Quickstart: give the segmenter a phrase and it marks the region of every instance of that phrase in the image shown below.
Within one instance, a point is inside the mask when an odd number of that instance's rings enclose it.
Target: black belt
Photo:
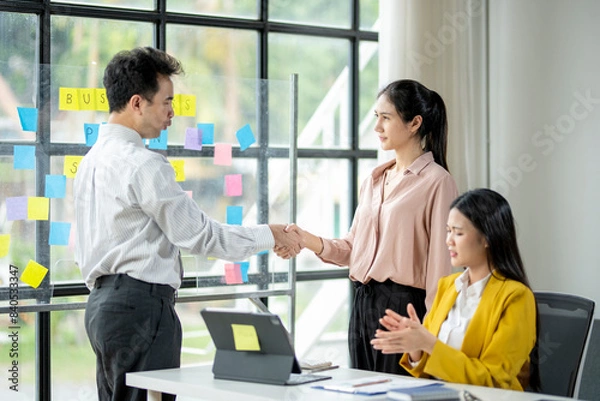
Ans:
[[[139,289],[146,292],[170,299],[174,299],[175,289],[170,286],[165,284],[149,283],[131,277],[125,274],[116,274],[114,275],[106,275],[98,277],[95,282],[95,290],[110,285],[117,289],[122,285],[125,287]]]

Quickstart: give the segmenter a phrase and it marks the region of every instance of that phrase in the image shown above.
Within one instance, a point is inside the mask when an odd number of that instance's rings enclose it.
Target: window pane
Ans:
[[[374,126],[375,122],[373,109],[375,104],[378,91],[379,91],[378,82],[379,73],[378,68],[378,42],[373,42],[361,41],[359,48],[359,128],[358,132],[359,136],[359,145],[361,149],[379,149],[379,141],[377,136],[374,131]]]
[[[102,79],[105,66],[118,51],[133,48],[139,46],[153,46],[153,26],[149,23],[143,23],[105,20],[90,18],[77,18],[57,16],[52,18],[52,52],[51,57],[52,61],[51,74],[52,80],[51,97],[51,108],[52,114],[51,137],[53,142],[76,143],[85,143],[84,124],[105,122],[109,113],[96,110],[83,110],[83,106],[78,110],[59,110],[59,94],[60,88],[103,88]]]
[[[34,67],[36,51],[38,45],[36,32],[37,22],[37,17],[33,15],[20,14],[5,12],[0,12],[0,98],[0,136],[2,140],[13,141],[23,140],[34,141],[36,136],[35,132],[23,131],[18,116],[17,107],[37,107],[37,72]]]
[[[297,191],[298,195],[297,222],[298,226],[316,235],[328,238],[340,238],[346,235],[350,227],[351,222],[350,217],[353,213],[350,203],[348,180],[349,174],[349,164],[348,160],[328,159],[309,159],[303,158],[298,160],[298,172]],[[324,263],[309,251],[303,251],[297,257],[297,270],[336,269],[334,265]]]
[[[179,0],[169,0],[167,3],[167,11],[174,12],[188,13],[202,15],[207,15],[256,19],[258,18],[258,0],[223,0],[201,1]]]
[[[379,0],[359,0],[360,4],[360,29],[362,30],[379,31]]]
[[[352,0],[338,0],[334,1],[328,0],[306,0],[302,1],[288,0],[269,0],[269,19],[273,21],[277,21],[310,25],[334,27],[346,28],[350,28],[351,24],[351,6]]]
[[[269,39],[269,77],[288,80],[292,73],[298,73],[299,97],[298,146],[318,148],[349,148],[349,83],[348,64],[350,47],[348,41],[342,39],[322,38],[282,34],[270,34]],[[319,60],[317,69],[314,60]]]
[[[67,3],[74,4],[79,4],[91,6],[106,6],[122,8],[138,9],[147,10],[151,10],[155,9],[155,4],[156,0],[90,0],[50,0],[53,2]]]

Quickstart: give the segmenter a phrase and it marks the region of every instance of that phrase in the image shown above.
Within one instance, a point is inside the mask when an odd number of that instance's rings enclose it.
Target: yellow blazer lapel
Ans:
[[[454,284],[454,280],[452,280],[451,284],[443,294],[443,296],[439,303],[435,312],[429,324],[429,331],[433,334],[437,336],[439,333],[442,323],[446,320],[451,309],[455,303],[458,293]]]

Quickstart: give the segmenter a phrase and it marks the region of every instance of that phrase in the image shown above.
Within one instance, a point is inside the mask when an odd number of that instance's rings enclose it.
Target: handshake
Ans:
[[[292,223],[288,225],[278,224],[270,224],[269,226],[275,239],[275,245],[273,250],[280,258],[287,259],[297,256],[303,248],[307,248],[318,254],[322,252],[323,246],[321,238],[310,233],[304,230]]]

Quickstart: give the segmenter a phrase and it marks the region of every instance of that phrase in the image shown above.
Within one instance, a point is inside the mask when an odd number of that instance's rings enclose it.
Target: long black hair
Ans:
[[[422,84],[416,81],[408,79],[404,79],[395,81],[389,84],[378,93],[378,98],[385,94],[391,103],[393,103],[397,112],[405,123],[412,121],[419,114],[422,118],[422,123],[418,131],[419,138],[424,144],[424,150],[432,152],[436,163],[448,170],[446,158],[447,138],[448,129],[446,108],[443,100],[440,95],[436,92],[427,88]]]
[[[518,246],[513,215],[508,201],[500,194],[490,189],[482,188],[465,192],[456,198],[449,208],[455,208],[466,217],[483,236],[487,242],[487,258],[490,265],[505,277],[522,283],[528,287],[530,286],[524,267]]]

